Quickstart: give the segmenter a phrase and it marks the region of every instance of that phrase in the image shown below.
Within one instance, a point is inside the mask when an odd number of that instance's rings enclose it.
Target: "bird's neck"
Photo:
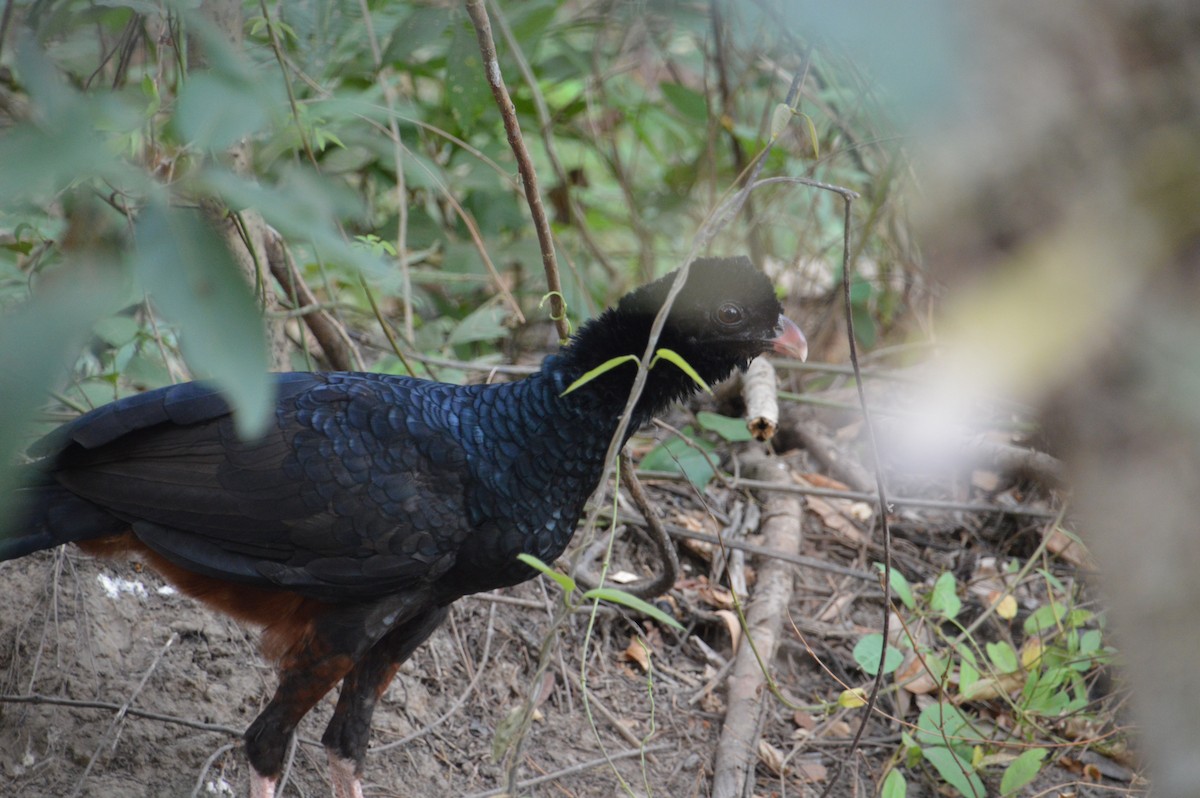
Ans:
[[[626,405],[640,370],[648,339],[648,334],[633,336],[612,334],[612,329],[587,327],[567,346],[544,361],[541,373],[557,391],[562,402],[568,406],[584,410],[595,410],[613,419],[614,427]],[[682,369],[659,357],[654,366],[648,373],[631,418],[630,432],[665,410],[674,402],[699,390],[699,386]]]

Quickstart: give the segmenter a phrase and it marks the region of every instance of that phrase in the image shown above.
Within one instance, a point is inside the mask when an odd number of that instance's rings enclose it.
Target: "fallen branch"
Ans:
[[[362,370],[364,366],[359,352],[342,324],[324,309],[303,314],[303,322],[312,333],[320,347],[331,369],[342,371]],[[300,275],[289,250],[281,237],[273,230],[269,230],[264,242],[267,262],[272,274],[296,308],[305,308],[317,305],[317,300]]]
[[[714,765],[712,798],[741,798],[747,778],[752,777],[757,748],[758,724],[767,679],[763,669],[771,663],[779,643],[782,621],[793,592],[794,569],[777,559],[768,559],[760,564],[755,593],[746,611],[746,626],[729,681],[728,706]],[[767,547],[795,556],[799,552],[801,525],[801,506],[798,496],[772,492],[766,498],[762,528]],[[789,478],[783,463],[776,459],[759,456],[747,459],[752,473],[767,482],[788,482]]]
[[[762,356],[752,361],[742,377],[742,389],[746,407],[745,417],[748,430],[756,440],[767,441],[773,437],[778,427],[779,419],[779,409],[777,399],[777,379],[775,370],[769,360]]]

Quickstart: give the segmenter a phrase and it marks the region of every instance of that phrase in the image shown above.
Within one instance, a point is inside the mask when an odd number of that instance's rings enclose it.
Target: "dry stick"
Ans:
[[[189,798],[198,798],[204,785],[204,779],[208,772],[219,758],[238,747],[239,743],[235,742],[225,744],[217,748],[208,758],[202,766]]]
[[[620,586],[623,591],[642,599],[655,598],[667,592],[677,581],[680,570],[678,556],[660,517],[651,505],[627,455],[622,452],[620,468],[621,480],[627,489],[650,532],[655,548],[663,563],[663,571],[654,578]],[[588,549],[578,564],[575,575],[578,583],[590,589],[602,586],[600,579],[593,571],[591,565],[597,555],[597,549],[606,547],[605,540],[600,540]]]
[[[344,326],[330,313],[320,308],[312,312],[303,313],[303,322],[315,337],[331,367],[338,371],[363,370],[363,364],[361,356]],[[291,254],[282,238],[276,234],[270,236],[267,242],[267,259],[273,276],[283,288],[297,309],[305,309],[318,305],[317,300],[299,273]]]
[[[647,754],[668,750],[674,747],[671,743],[663,742],[655,745],[635,748],[598,758],[574,765],[536,777],[517,782],[515,786],[518,790],[523,790],[598,767],[605,765],[614,761],[638,757]],[[507,792],[504,787],[466,796],[465,798],[489,798],[514,794]]]
[[[111,746],[114,750],[120,738],[120,727],[128,713],[133,700],[137,697],[167,651],[178,639],[178,634],[173,632],[157,654],[127,699],[118,709],[103,737],[113,736]],[[81,794],[84,785],[95,763],[104,747],[103,741],[93,753],[78,781],[72,794],[72,798]]]
[[[547,286],[551,301],[551,314],[560,338],[565,341],[570,336],[554,247],[549,224],[541,199],[533,164],[523,140],[515,109],[502,78],[487,12],[481,0],[467,0],[466,8],[476,32],[486,77],[502,116],[509,144],[516,158],[526,198],[536,229],[547,279]]]
[[[756,440],[767,441],[773,437],[778,427],[779,419],[779,408],[777,398],[777,379],[776,372],[771,362],[762,356],[752,361],[742,379],[743,393],[745,397],[746,409],[744,414],[748,430]]]
[[[407,249],[407,231],[408,219],[406,182],[403,167],[403,144],[398,125],[395,104],[395,90],[387,76],[380,74],[384,71],[382,56],[373,26],[373,21],[368,0],[360,0],[360,6],[376,72],[382,89],[386,107],[396,175],[396,196],[398,213],[396,247],[402,280],[403,308],[403,327],[406,341],[411,348],[414,342],[414,333],[412,303],[412,284]]]
[[[0,703],[8,703],[59,706],[81,709],[92,709],[116,712],[124,711],[125,715],[166,723],[185,726],[203,731],[217,732],[240,737],[245,730],[217,724],[188,720],[184,718],[139,709],[128,705],[109,702],[70,699],[38,694],[27,695],[0,695]]]
[[[751,192],[761,182],[757,178],[765,164],[768,156],[774,146],[774,139],[770,139],[762,151],[753,162],[751,173],[744,186],[729,199],[715,209],[697,235],[697,241],[693,249],[697,250],[705,248],[720,229],[726,225],[743,207]],[[790,108],[794,108],[798,100],[800,90],[809,69],[809,52],[804,57],[802,67],[794,76],[784,102]]]
[[[966,512],[1003,514],[1051,519],[1059,517],[1058,511],[976,502],[964,502],[948,500],[888,496],[888,506],[905,506]],[[773,485],[742,477],[726,476],[728,487],[784,492],[854,501],[875,501],[877,495],[872,492],[813,487],[796,484]],[[657,471],[642,471],[642,478],[658,480],[688,481],[688,476],[677,472]],[[672,527],[671,533],[676,534]]]
[[[621,722],[620,718],[599,699],[595,696],[590,696],[589,701],[590,708],[597,710],[617,733],[629,743],[636,746],[645,742]],[[567,677],[574,686],[582,695],[585,688],[578,674],[573,671],[567,671]]]
[[[878,498],[879,519],[882,533],[884,550],[882,584],[884,593],[882,638],[888,641],[890,632],[891,583],[891,531],[887,516],[888,504],[874,427],[865,394],[864,383],[858,373],[859,367],[850,294],[850,231],[852,200],[858,196],[854,192],[835,186],[822,185],[817,186],[838,193],[844,200],[842,283],[850,360],[855,370],[855,381],[872,461]],[[847,754],[836,762],[834,771],[820,797],[827,798],[840,776],[845,763],[853,756],[858,747],[876,705],[883,680],[885,656],[888,650],[886,644],[881,649],[876,673],[863,715]]]
[[[758,720],[762,706],[766,674],[761,665],[769,664],[779,643],[783,615],[793,593],[793,569],[785,563],[772,559],[760,566],[754,598],[746,610],[747,628],[728,683],[728,705],[715,760],[711,795],[715,798],[740,798],[755,759]],[[776,493],[767,497],[762,528],[769,547],[794,555],[799,553],[801,510],[799,497]],[[766,481],[789,481],[785,467],[780,461],[757,455],[751,462],[751,468]],[[748,642],[751,637],[755,642],[757,655]]]
[[[498,4],[493,1],[492,5],[497,24],[526,83],[530,90],[539,122],[539,127],[544,149],[555,176],[562,186],[572,222],[590,252],[609,277],[615,280],[618,275],[607,254],[594,238],[579,209],[572,194],[570,179],[557,154],[552,135],[552,119],[542,91],[520,46]]]

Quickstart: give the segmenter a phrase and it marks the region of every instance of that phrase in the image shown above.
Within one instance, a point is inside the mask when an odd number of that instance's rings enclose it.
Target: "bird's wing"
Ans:
[[[225,401],[210,387],[190,383],[129,398],[82,417],[35,448],[53,458],[53,475],[65,487],[128,522],[141,541],[180,566],[209,576],[287,588],[321,599],[368,598],[432,582],[453,565],[456,550],[468,531],[463,505],[465,452],[444,421],[459,397],[454,386],[369,375],[282,375],[275,424],[261,440],[239,440]]]

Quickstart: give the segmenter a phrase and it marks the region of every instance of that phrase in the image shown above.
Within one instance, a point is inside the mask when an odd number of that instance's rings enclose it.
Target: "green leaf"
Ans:
[[[516,558],[523,563],[535,569],[557,582],[564,591],[566,600],[576,590],[577,584],[573,578],[556,570],[536,557],[525,553],[519,553]]]
[[[1066,615],[1068,611],[1065,605],[1059,602],[1054,602],[1050,604],[1041,606],[1027,617],[1023,625],[1024,630],[1027,635],[1037,635],[1049,630],[1055,630]]]
[[[900,770],[894,768],[889,771],[884,780],[879,794],[880,798],[905,798],[907,789],[906,779]]]
[[[1086,630],[1080,637],[1079,644],[1079,655],[1086,657],[1090,657],[1101,650],[1102,636],[1100,630],[1096,629]]]
[[[1001,780],[1000,790],[1003,796],[1013,795],[1036,778],[1041,770],[1042,764],[1048,752],[1046,748],[1034,748],[1025,751],[1012,761],[1005,770]]]
[[[708,120],[708,107],[705,95],[692,89],[677,83],[660,83],[659,88],[662,92],[664,98],[679,114],[690,122],[700,125],[706,124]]]
[[[770,124],[770,130],[769,135],[772,142],[779,138],[785,130],[794,114],[793,110],[786,103],[779,103],[773,108]]]
[[[627,362],[631,361],[636,364],[640,362],[637,356],[630,354],[611,359],[590,370],[571,383],[568,387],[560,396],[565,396],[605,373]]]
[[[855,646],[853,650],[853,658],[865,672],[873,676],[878,672],[883,641],[883,636],[877,632],[863,636]],[[889,645],[884,659],[883,668],[884,674],[892,672],[901,664],[903,657],[900,651]]]
[[[975,683],[979,680],[980,674],[977,668],[970,662],[964,659],[960,662],[959,677],[959,694],[965,697],[969,696]]]
[[[1015,673],[1019,668],[1019,661],[1017,655],[1010,644],[1004,641],[986,643],[986,650],[989,658],[998,672],[1002,674]]]
[[[896,567],[890,569],[890,576],[889,580],[892,592],[907,608],[911,609],[915,608],[916,602],[910,584],[904,575]],[[875,567],[882,573],[884,569],[883,563],[874,563]]]
[[[716,475],[704,453],[714,451],[715,447],[707,441],[695,439],[695,449],[682,439],[672,437],[664,441],[648,453],[639,465],[639,470],[653,471],[657,470],[683,473],[693,485],[702,488]],[[693,432],[689,426],[680,431],[687,436]]]
[[[378,257],[374,256],[369,248],[347,243],[334,227],[331,220],[355,214],[360,208],[360,199],[334,181],[315,174],[309,170],[297,167],[285,170],[275,186],[264,186],[242,178],[227,170],[216,168],[207,168],[197,181],[198,187],[217,195],[234,210],[252,208],[258,211],[268,223],[286,237],[301,241],[310,241],[325,259],[343,262],[369,275],[389,274]]]
[[[808,114],[800,113],[799,115],[804,119],[813,148],[813,159],[819,158],[820,152],[820,144],[816,129],[813,120]]]
[[[982,782],[971,766],[970,762],[952,749],[939,746],[921,748],[922,756],[932,764],[944,781],[964,795],[973,798],[984,798],[986,793]]]
[[[199,72],[190,76],[180,92],[172,122],[184,140],[202,149],[223,150],[264,127],[268,120],[264,98],[255,85],[227,79],[213,72]]]
[[[0,340],[6,344],[0,348],[0,429],[0,536],[6,521],[16,515],[11,509],[13,480],[18,472],[16,454],[30,442],[25,438],[35,412],[49,390],[60,386],[65,374],[65,365],[71,362],[97,318],[116,311],[129,296],[129,274],[115,261],[90,260],[66,265],[60,269],[56,280],[47,280],[31,300],[17,306],[0,317]]]
[[[940,613],[949,620],[953,620],[961,610],[962,604],[956,593],[957,583],[952,573],[948,572],[943,572],[936,581],[930,599],[930,609]]]
[[[190,366],[197,375],[213,379],[234,408],[234,419],[240,435],[248,439],[263,434],[274,413],[274,384],[268,376],[267,352],[260,312],[247,284],[221,239],[194,213],[172,209],[156,201],[147,206],[137,219],[135,267],[142,284],[164,316],[182,328],[181,346]]]
[[[730,417],[707,411],[701,411],[696,414],[697,421],[702,428],[714,432],[727,441],[733,442],[750,441],[752,437],[743,419]]]
[[[966,739],[970,733],[968,721],[956,707],[946,702],[939,702],[927,706],[918,716],[916,740],[923,746],[930,745],[949,745],[962,748],[968,747]]]
[[[108,94],[97,97],[80,94],[69,86],[38,44],[36,36],[18,37],[17,60],[22,87],[29,93],[29,111],[21,116],[35,120],[5,127],[0,139],[0,207],[18,206],[27,198],[58,191],[69,184],[82,182],[93,175],[119,185],[120,190],[141,189],[147,182],[144,174],[110,153],[105,133],[117,130],[136,130],[141,118]]]
[[[615,588],[601,587],[589,590],[583,594],[583,598],[587,600],[594,599],[623,605],[652,618],[660,623],[674,628],[680,631],[684,631],[684,627],[672,617],[656,607],[641,599],[625,591]]]
[[[128,316],[110,316],[98,320],[93,326],[93,333],[111,347],[120,347],[134,340],[140,331],[140,325],[136,320]]]
[[[712,394],[712,391],[708,385],[682,356],[670,349],[664,347],[657,349],[655,355],[650,364],[650,368],[653,369],[660,359],[665,359],[679,368],[686,374],[703,390],[707,393]]]
[[[444,101],[450,114],[457,123],[457,129],[450,132],[470,131],[475,129],[481,117],[489,110],[495,112],[493,96],[485,73],[477,37],[468,19],[463,15],[453,27],[452,41],[449,51],[454,56],[448,58],[444,76]]]
[[[482,306],[468,314],[454,329],[448,337],[447,344],[454,345],[482,341],[490,341],[504,336],[509,332],[504,323],[509,315],[508,311],[498,303],[490,303]]]
[[[431,43],[436,42],[442,37],[453,18],[455,9],[448,7],[421,7],[416,8],[397,26],[383,54],[383,60],[387,63],[398,63],[406,67],[418,63],[414,53],[421,48],[428,48]]]

